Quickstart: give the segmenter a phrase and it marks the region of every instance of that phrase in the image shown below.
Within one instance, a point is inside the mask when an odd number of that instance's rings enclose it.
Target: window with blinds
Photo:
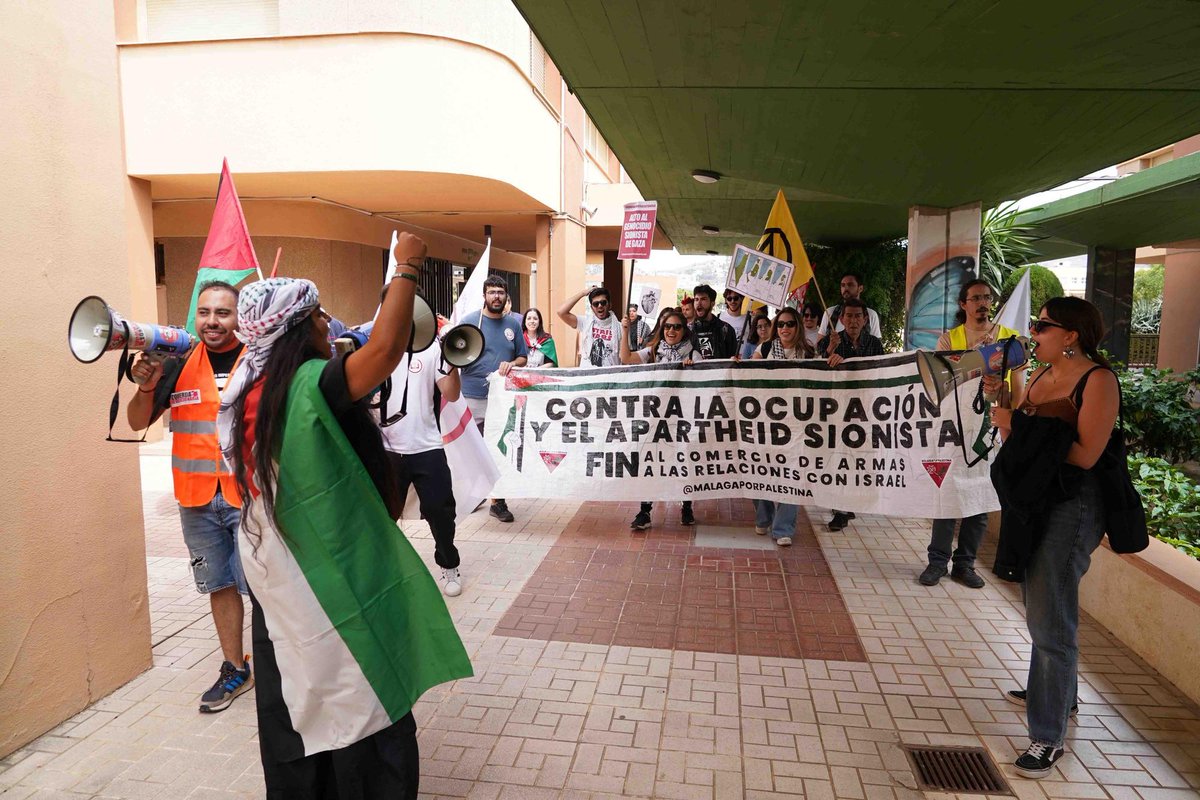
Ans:
[[[146,34],[149,41],[229,39],[234,38],[277,35],[279,31],[278,0],[144,0],[146,15]]]
[[[545,68],[546,54],[543,46],[531,30],[529,36],[529,75],[532,83],[543,95],[547,94],[545,83],[546,79],[546,72]]]

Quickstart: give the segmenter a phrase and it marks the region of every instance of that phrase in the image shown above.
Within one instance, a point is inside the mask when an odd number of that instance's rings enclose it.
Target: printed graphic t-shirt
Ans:
[[[590,313],[578,316],[578,328],[580,339],[580,366],[605,367],[620,364],[619,356],[620,338],[622,331],[620,320],[611,312],[606,319],[600,320]]]

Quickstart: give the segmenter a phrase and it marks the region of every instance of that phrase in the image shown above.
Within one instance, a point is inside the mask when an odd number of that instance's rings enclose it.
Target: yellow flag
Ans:
[[[803,294],[808,282],[815,276],[782,190],[779,189],[756,249],[760,251],[785,260],[793,264],[795,268],[789,288],[788,298],[798,304],[803,301]]]

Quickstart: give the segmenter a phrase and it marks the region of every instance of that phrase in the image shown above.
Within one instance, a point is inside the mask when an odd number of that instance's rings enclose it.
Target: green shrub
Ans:
[[[1163,295],[1165,270],[1163,264],[1156,264],[1142,269],[1138,269],[1135,273],[1133,293],[1133,301],[1161,299]]]
[[[1032,270],[1030,282],[1031,298],[1031,314],[1035,317],[1046,301],[1052,298],[1063,296],[1064,292],[1061,283],[1055,274],[1045,267],[1036,264],[1017,269],[1010,273],[1001,287],[1001,305],[1007,301],[1027,270]]]
[[[1154,334],[1159,332],[1160,328],[1162,308],[1162,297],[1152,299],[1136,298],[1132,301],[1131,314],[1131,332],[1139,334]]]
[[[1122,392],[1126,438],[1131,449],[1175,463],[1200,459],[1200,409],[1192,408],[1187,395],[1191,384],[1200,381],[1200,367],[1179,377],[1170,369],[1159,370],[1147,368],[1143,370],[1117,370]]]
[[[1200,558],[1200,487],[1181,471],[1159,458],[1137,453],[1129,456],[1129,467],[1134,484],[1142,498],[1147,518],[1147,527],[1150,534],[1194,557]]]

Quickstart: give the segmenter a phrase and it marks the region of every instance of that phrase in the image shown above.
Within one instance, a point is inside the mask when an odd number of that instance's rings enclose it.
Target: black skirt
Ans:
[[[301,736],[294,730],[282,693],[281,680],[272,642],[260,607],[251,592],[252,612],[253,668],[261,754],[268,800],[414,800],[418,797],[419,777],[419,755],[415,721],[411,712],[392,725],[347,747],[305,756]]]

